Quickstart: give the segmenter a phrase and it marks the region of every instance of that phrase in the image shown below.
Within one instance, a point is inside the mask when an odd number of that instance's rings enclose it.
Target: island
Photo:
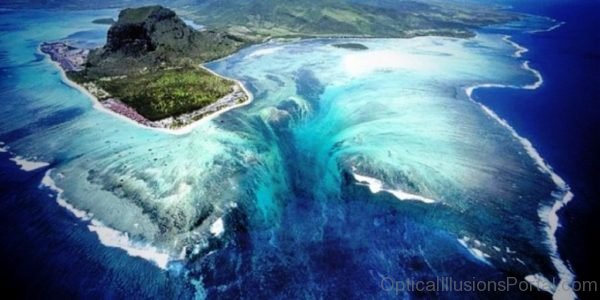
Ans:
[[[332,45],[333,47],[345,49],[361,51],[359,50],[368,50],[368,47],[362,44],[358,43],[337,43]]]
[[[6,97],[4,138],[10,143],[3,149],[18,189],[6,199],[18,204],[9,213],[24,211],[19,200],[47,196],[73,215],[67,215],[45,203],[29,218],[42,227],[39,236],[67,233],[65,238],[38,241],[32,244],[59,244],[59,254],[65,241],[85,257],[86,263],[67,264],[67,271],[107,269],[100,278],[82,277],[93,284],[126,271],[106,288],[119,288],[128,297],[133,287],[152,282],[141,297],[185,298],[178,291],[187,290],[208,298],[333,297],[363,281],[358,299],[395,297],[381,288],[382,277],[412,274],[420,281],[440,275],[465,280],[511,276],[532,282],[571,282],[574,278],[560,258],[557,244],[558,210],[574,197],[568,186],[540,156],[536,148],[493,111],[476,100],[475,90],[488,87],[511,89],[536,89],[544,79],[520,54],[526,51],[501,30],[475,30],[480,26],[519,17],[493,8],[473,7],[473,11],[450,4],[384,0],[308,1],[234,0],[204,0],[186,9],[151,6],[122,10],[112,25],[92,25],[93,18],[106,17],[106,12],[3,12],[8,35],[3,39],[15,48],[2,54]],[[247,81],[260,98],[259,102],[211,122],[209,118],[252,101],[242,83],[215,73],[204,66]],[[111,112],[109,116],[61,99],[74,87],[89,95],[95,108]],[[527,24],[557,26],[558,22],[532,17],[523,21],[523,28],[505,29],[521,36]],[[189,136],[162,134],[187,132],[191,124],[202,124]],[[160,272],[139,259],[128,259],[125,254],[146,259],[161,268]],[[173,279],[167,290],[152,285]],[[59,255],[56,265],[65,265],[67,255]],[[272,39],[267,45],[240,49]],[[445,37],[409,38],[420,35],[441,35]],[[40,84],[32,84],[42,76],[50,76]],[[98,32],[107,39],[99,46]],[[27,234],[29,223],[18,228]],[[61,40],[48,40],[59,35],[66,36]]]
[[[79,49],[61,41],[57,42],[43,43],[40,47],[41,52],[45,53],[64,70],[67,78],[87,91],[105,108],[148,127],[175,129],[188,125],[207,116],[248,102],[251,97],[240,82],[221,76],[201,66],[202,63],[233,53],[243,46],[244,42],[222,32],[214,31],[196,31],[179,18],[174,11],[160,6],[149,6],[120,11],[118,20],[109,28],[106,46],[96,49]]]
[[[92,21],[92,23],[96,24],[111,25],[117,22],[112,18],[108,17],[110,18],[99,18]]]
[[[187,8],[184,21],[172,10],[158,5],[123,9],[115,22],[112,18],[95,19],[93,23],[110,24],[106,45],[97,49],[79,49],[63,41],[44,43],[39,48],[62,68],[70,82],[85,90],[105,108],[148,127],[178,129],[210,115],[248,103],[251,96],[240,82],[219,75],[203,67],[204,63],[227,56],[246,46],[275,38],[348,37],[365,37],[406,38],[424,35],[437,35],[465,38],[473,35],[472,29],[485,25],[506,22],[519,17],[493,7],[449,4],[442,7],[435,4],[406,1],[392,5],[384,1],[368,4],[352,1],[332,0],[323,5],[312,6],[304,0],[286,1],[259,0],[249,1],[217,1],[209,0]],[[367,46],[357,43],[338,43],[331,46],[351,50],[367,50]],[[194,30],[193,23],[202,24],[202,30]]]

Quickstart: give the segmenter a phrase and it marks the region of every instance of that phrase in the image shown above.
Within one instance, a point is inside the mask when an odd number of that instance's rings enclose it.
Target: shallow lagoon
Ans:
[[[541,206],[554,204],[555,184],[542,172],[516,137],[465,95],[464,89],[477,84],[530,85],[539,80],[515,55],[515,47],[500,33],[481,33],[472,40],[426,37],[403,40],[356,40],[370,49],[359,52],[332,47],[338,40],[315,40],[268,44],[251,47],[207,66],[224,75],[242,80],[256,97],[251,104],[197,125],[188,135],[174,135],[147,129],[93,108],[93,101],[64,83],[59,70],[35,50],[41,41],[71,37],[84,44],[99,44],[97,32],[108,27],[90,23],[95,18],[114,15],[113,11],[77,12],[3,11],[1,26],[2,98],[0,138],[21,160],[49,162],[45,183],[57,191],[62,205],[80,213],[82,223],[110,247],[118,246],[179,274],[173,276],[194,283],[198,295],[301,295],[395,296],[381,287],[382,278],[425,279],[440,276],[499,278],[509,271],[522,276],[539,273],[551,278],[557,275],[548,253],[546,229],[537,213]],[[381,192],[373,194],[373,182],[381,182]],[[434,202],[415,201],[421,197]]]

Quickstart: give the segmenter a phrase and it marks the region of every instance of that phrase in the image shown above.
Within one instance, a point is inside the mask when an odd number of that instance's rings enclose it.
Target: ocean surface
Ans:
[[[599,265],[598,256],[600,249],[595,241],[596,231],[600,224],[596,214],[600,209],[598,180],[600,167],[597,155],[600,151],[600,97],[600,33],[597,29],[600,25],[600,4],[596,1],[509,1],[517,10],[552,17],[565,23],[555,30],[531,35],[525,34],[513,34],[513,40],[528,46],[529,50],[524,56],[532,61],[532,65],[543,74],[545,84],[535,91],[526,92],[497,89],[482,90],[475,96],[503,117],[524,136],[530,139],[542,155],[569,184],[575,195],[574,200],[560,214],[563,227],[558,231],[560,251],[571,265],[580,281],[600,281],[598,270],[593,267]]]
[[[526,279],[548,292],[510,290],[513,297],[574,297],[569,287],[577,273],[594,274],[585,268],[585,258],[593,252],[576,252],[570,243],[585,246],[585,239],[568,234],[587,224],[577,217],[593,200],[579,200],[580,195],[596,195],[589,187],[594,174],[581,171],[579,162],[587,153],[580,122],[563,127],[555,118],[582,118],[589,127],[589,139],[595,139],[594,104],[588,110],[584,95],[592,102],[597,93],[584,88],[573,92],[585,113],[565,110],[565,87],[593,81],[583,70],[579,80],[560,71],[585,59],[569,51],[560,39],[574,39],[569,21],[544,11],[531,12],[553,18],[531,16],[519,22],[480,30],[474,39],[428,37],[400,40],[355,40],[369,48],[366,52],[335,48],[336,39],[278,42],[254,46],[206,66],[217,72],[240,80],[254,95],[253,103],[197,124],[189,133],[180,136],[148,129],[98,109],[85,94],[69,85],[58,68],[36,49],[42,41],[66,39],[81,47],[101,46],[108,27],[90,22],[97,17],[115,16],[117,11],[78,11],[2,10],[0,21],[0,170],[1,260],[9,286],[23,296],[203,298],[207,297],[380,298],[414,297],[471,298],[500,296],[466,291],[429,293],[396,289],[396,282],[452,277],[453,281],[498,281],[510,276]],[[597,64],[597,48],[589,41],[589,59]],[[571,199],[565,211],[556,211]]]

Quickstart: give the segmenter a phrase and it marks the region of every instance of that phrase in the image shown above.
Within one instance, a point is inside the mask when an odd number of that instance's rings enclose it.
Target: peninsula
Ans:
[[[244,45],[243,41],[217,31],[196,31],[187,25],[171,10],[158,5],[120,11],[118,20],[109,28],[106,46],[91,50],[74,48],[65,42],[42,43],[41,52],[48,54],[65,72],[68,78],[85,89],[98,100],[103,107],[148,127],[175,129],[189,124],[211,114],[247,102],[251,97],[239,82],[218,75],[200,66],[204,62],[225,56],[234,52]]]
[[[248,45],[274,38],[303,37],[332,37],[407,38],[424,35],[435,35],[465,38],[473,36],[473,29],[490,24],[503,23],[519,17],[498,8],[463,4],[449,4],[440,6],[434,2],[403,1],[392,4],[385,1],[368,2],[340,0],[329,0],[316,7],[306,0],[282,1],[266,0],[207,1],[186,7],[185,16],[204,25],[199,32],[179,18],[174,11],[157,5],[122,10],[116,22],[110,18],[95,19],[94,23],[111,24],[106,45],[97,49],[78,49],[65,42],[43,43],[40,50],[47,54],[65,71],[68,78],[89,92],[106,108],[146,126],[173,129],[185,126],[204,117],[249,102],[250,96],[241,83],[218,75],[202,67],[202,63],[225,57]],[[334,47],[357,51],[369,49],[361,43],[333,43]]]

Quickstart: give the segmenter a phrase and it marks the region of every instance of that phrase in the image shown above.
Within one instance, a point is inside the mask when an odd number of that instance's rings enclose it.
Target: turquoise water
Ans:
[[[522,86],[533,85],[540,79],[515,56],[515,49],[498,30],[481,32],[473,39],[433,37],[355,40],[370,48],[362,52],[332,47],[336,40],[273,42],[247,48],[225,59],[206,65],[219,73],[241,80],[255,96],[250,104],[198,124],[189,134],[176,135],[144,128],[95,108],[92,99],[67,84],[56,66],[36,50],[41,41],[69,38],[81,45],[98,45],[107,27],[90,23],[95,18],[115,15],[114,11],[76,12],[2,11],[0,46],[1,77],[0,139],[19,162],[45,162],[49,164],[35,170],[47,172],[40,188],[57,195],[58,203],[78,215],[103,244],[182,275],[176,278],[195,283],[196,295],[243,296],[392,296],[396,294],[381,287],[382,278],[430,278],[437,276],[500,278],[505,274],[559,276],[548,245],[547,226],[539,215],[539,210],[556,202],[556,183],[538,166],[514,134],[467,97],[464,89],[479,84]],[[546,28],[554,24],[549,20],[535,18],[502,30]]]

